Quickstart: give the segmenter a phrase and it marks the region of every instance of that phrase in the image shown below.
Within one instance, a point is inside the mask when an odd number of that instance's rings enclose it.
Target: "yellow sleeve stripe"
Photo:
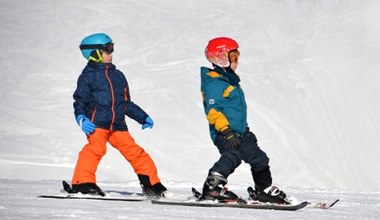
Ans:
[[[209,122],[209,124],[214,125],[215,129],[219,132],[220,132],[225,129],[226,129],[227,126],[229,126],[229,123],[227,119],[223,113],[219,112],[212,108],[207,115],[207,118]]]
[[[234,86],[230,85],[230,87],[229,85],[225,91],[224,89],[223,96],[225,98],[227,98],[229,96],[230,92],[234,90],[236,88]]]

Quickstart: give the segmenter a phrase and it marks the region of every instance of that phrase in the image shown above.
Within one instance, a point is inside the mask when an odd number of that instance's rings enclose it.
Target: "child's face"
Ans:
[[[102,53],[102,58],[104,63],[111,63],[112,61],[112,53],[108,52],[103,50]]]
[[[234,72],[237,68],[239,63],[237,62],[239,61],[234,61],[236,62],[231,62],[230,67]]]
[[[238,60],[240,53],[238,50],[233,50],[235,51],[231,51],[229,54],[230,63],[230,67],[234,72],[237,68],[239,63]]]

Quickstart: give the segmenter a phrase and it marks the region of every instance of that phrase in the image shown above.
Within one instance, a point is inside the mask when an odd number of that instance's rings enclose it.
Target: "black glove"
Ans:
[[[223,131],[222,130],[222,134],[226,141],[226,144],[229,148],[234,149],[239,149],[240,147],[241,140],[240,136],[237,133],[233,132],[229,127]]]

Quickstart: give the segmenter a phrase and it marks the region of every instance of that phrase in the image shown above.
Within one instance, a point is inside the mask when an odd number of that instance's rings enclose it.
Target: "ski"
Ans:
[[[77,199],[98,200],[119,201],[124,201],[137,202],[146,200],[146,197],[141,193],[126,192],[114,191],[116,190],[105,191],[105,193],[103,196],[99,195],[94,195],[78,193],[74,193],[72,192],[70,184],[64,181],[62,181],[63,187],[63,189],[60,194],[53,195],[49,195],[45,194],[38,195],[39,198],[62,199]]]
[[[106,195],[106,196],[88,195],[78,194],[80,195],[64,194],[60,194],[58,195],[40,195],[37,197],[42,198],[61,199],[78,199],[95,200],[99,200],[118,201],[126,201],[135,202],[144,201],[145,199],[144,197],[136,196],[131,196],[115,197]]]
[[[288,211],[295,211],[303,208],[308,205],[308,202],[304,202],[296,204],[283,204],[262,203],[241,199],[243,198],[239,198],[235,201],[222,202],[210,200],[200,200],[201,193],[192,187],[193,197],[186,200],[179,200],[162,198],[158,199],[155,199],[151,201],[153,204],[164,205],[190,206],[203,207],[223,207],[234,208],[257,209],[281,210]]]
[[[315,208],[324,209],[328,209],[332,207],[338,202],[341,200],[337,199],[336,200],[330,203],[326,202],[319,202],[315,203],[309,202],[307,206],[307,208]]]
[[[315,203],[307,202],[307,208],[315,208],[324,209],[328,209],[335,205],[338,201],[339,203],[339,199],[337,199],[331,203],[323,202],[319,202]],[[247,190],[250,199],[254,199],[256,196],[255,190],[251,187],[248,187]],[[290,203],[292,203],[291,201]]]
[[[268,203],[268,204],[261,203],[253,204],[255,203],[247,204],[240,204],[236,202],[234,203],[220,203],[216,201],[200,200],[174,200],[161,198],[161,199],[151,201],[153,204],[166,205],[191,206],[204,207],[221,207],[236,208],[257,209],[281,210],[293,211],[298,210],[305,207],[308,203],[306,202],[301,203],[294,205],[276,205]]]

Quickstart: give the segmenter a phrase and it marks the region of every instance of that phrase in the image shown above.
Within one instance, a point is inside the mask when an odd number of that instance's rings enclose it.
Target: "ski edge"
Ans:
[[[284,205],[262,204],[243,204],[245,205],[239,204],[217,203],[203,203],[195,201],[177,201],[173,200],[173,201],[163,199],[159,199],[157,200],[152,200],[150,201],[154,204],[163,205],[172,205],[183,206],[204,207],[218,207],[225,208],[223,207],[232,208],[236,208],[257,209],[275,210],[290,211],[295,211],[304,208],[308,203],[307,201],[294,205]]]
[[[97,200],[116,201],[125,201],[136,202],[145,201],[145,199],[144,197],[134,198],[133,197],[127,198],[111,197],[107,197],[85,196],[65,195],[39,195],[36,197],[41,198],[60,199],[74,199],[93,200]]]

